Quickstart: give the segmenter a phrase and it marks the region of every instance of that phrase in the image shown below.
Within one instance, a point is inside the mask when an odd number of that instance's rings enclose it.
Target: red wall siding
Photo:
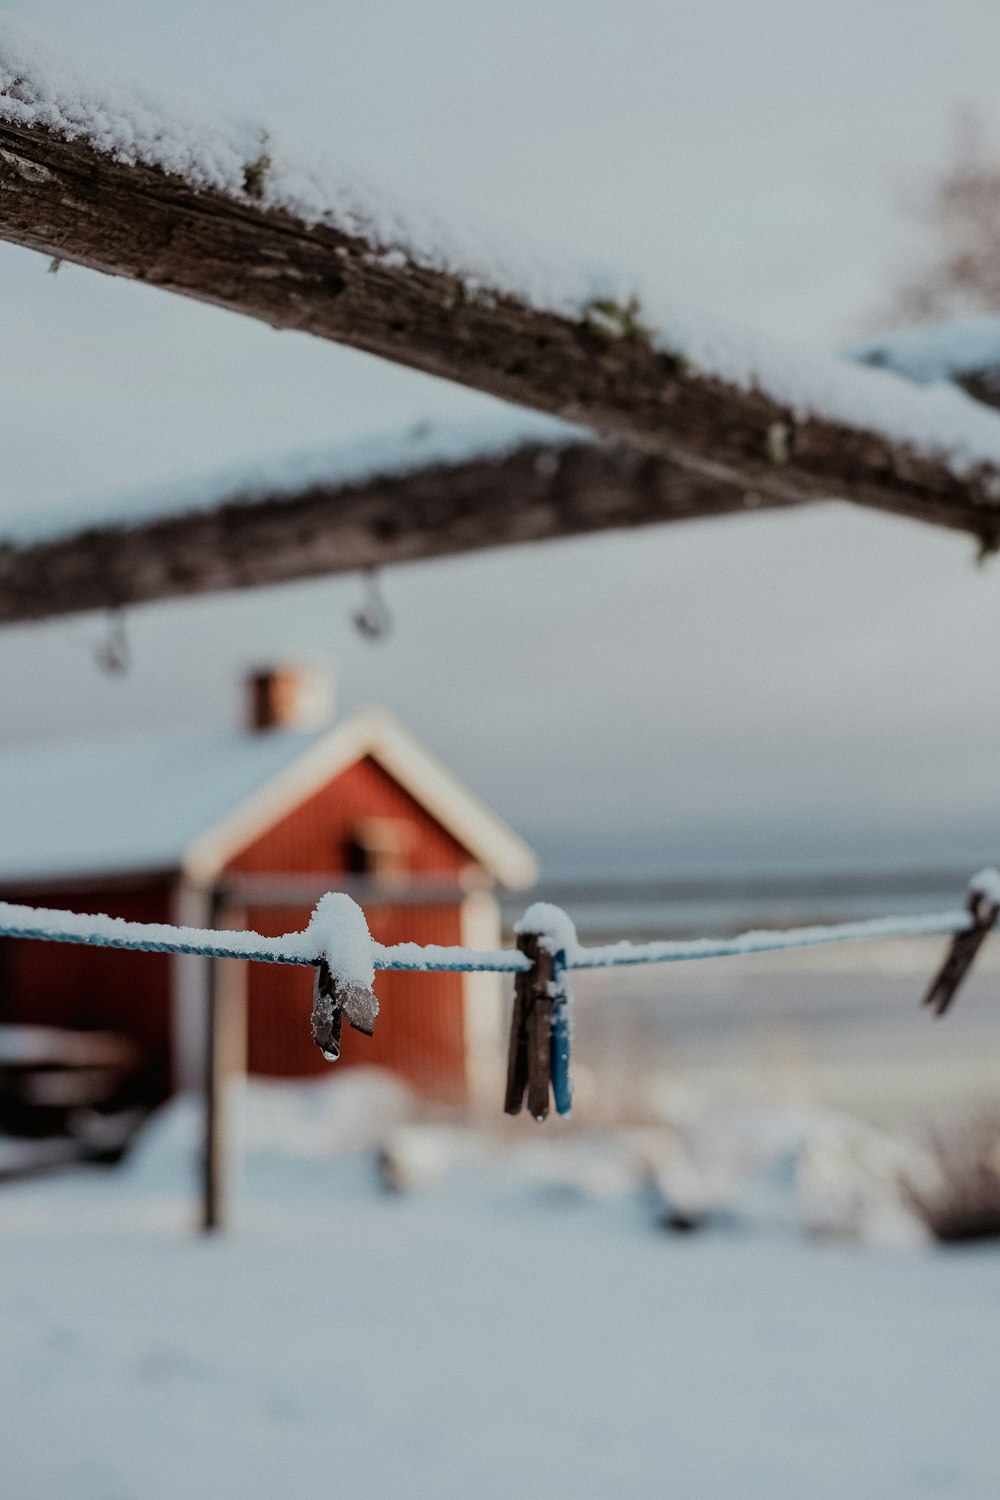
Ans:
[[[143,1064],[137,1083],[138,1097],[148,1104],[160,1102],[171,1090],[171,962],[168,956],[26,940],[6,940],[0,969],[0,1020],[83,1029],[108,1029],[131,1035],[142,1048]],[[82,912],[100,912],[137,921],[161,922],[171,920],[171,886],[165,880],[128,889],[89,886],[79,889],[55,888],[22,896],[12,893],[4,898]]]
[[[229,868],[240,873],[324,873],[344,870],[344,846],[363,818],[372,817],[406,818],[413,832],[406,860],[409,872],[456,873],[470,862],[467,852],[377,764],[367,758],[348,768],[233,859]],[[402,1074],[424,1092],[443,1100],[461,1102],[466,1090],[462,982],[458,975],[378,974],[375,989],[383,1007],[373,1039],[345,1030],[342,1058],[336,1067],[360,1063],[384,1066]],[[330,1067],[313,1043],[309,1031],[312,972],[283,966],[251,965],[249,971],[249,1065],[252,1072],[273,1076],[300,1077],[326,1074]],[[387,907],[367,912],[373,936],[379,941],[460,942],[460,915],[457,903],[447,908]],[[248,925],[263,933],[277,934],[306,924],[308,910],[258,908],[247,913]]]
[[[145,1059],[139,1085],[144,1103],[157,1103],[171,1092],[171,961],[167,956],[14,940],[0,943],[0,1020],[127,1032],[139,1042]],[[468,853],[380,767],[367,758],[344,771],[234,858],[228,868],[245,874],[343,872],[345,845],[362,819],[373,817],[405,819],[413,832],[405,861],[410,872],[455,874],[469,863]],[[383,1007],[373,1039],[345,1029],[341,1067],[359,1064],[382,1065],[403,1075],[425,1093],[448,1102],[462,1102],[466,1089],[462,980],[458,975],[378,974],[375,988]],[[327,1074],[330,1068],[309,1036],[312,971],[253,963],[248,968],[250,1070],[269,1076],[306,1077]],[[140,921],[171,921],[171,882],[165,878],[124,888],[118,883],[6,893],[8,899],[85,912],[99,911]],[[385,943],[407,940],[448,944],[460,942],[460,911],[456,904],[444,907],[384,907],[367,913],[374,938]],[[247,912],[248,926],[274,935],[306,924],[309,911],[283,908]]]

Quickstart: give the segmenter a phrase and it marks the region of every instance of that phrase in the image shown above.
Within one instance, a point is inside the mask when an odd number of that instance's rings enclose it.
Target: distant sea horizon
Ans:
[[[657,826],[652,819],[644,826],[609,830],[591,826],[518,829],[537,852],[545,881],[581,878],[649,879],[678,877],[721,878],[787,877],[936,871],[975,870],[986,864],[1000,864],[1000,819],[972,819],[967,814],[951,823],[936,815],[920,822],[829,818],[735,822],[703,822]]]
[[[986,865],[1000,864],[1000,828],[992,840],[986,827],[945,828],[930,822],[923,827],[868,824],[866,828],[814,824],[759,827],[716,824],[658,832],[650,828],[602,835],[590,830],[549,832],[534,842],[542,866],[537,894],[567,907],[582,935],[592,940],[613,935],[639,937],[731,933],[751,926],[783,926],[854,920],[880,915],[904,915],[961,906],[968,878]],[[504,898],[505,913],[513,915],[520,896]]]

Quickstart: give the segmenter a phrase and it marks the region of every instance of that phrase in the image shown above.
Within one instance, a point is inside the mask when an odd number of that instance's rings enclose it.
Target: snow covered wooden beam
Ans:
[[[349,449],[265,471],[72,509],[46,526],[30,514],[0,526],[0,624],[212,591],[258,586],[554,537],[728,513],[778,501],[687,471],[625,445],[601,445],[555,422],[530,421],[518,420],[521,441],[501,441],[503,426],[494,434],[444,433]]]
[[[691,485],[720,483],[778,501],[835,496],[994,537],[1000,526],[1000,419],[955,391],[912,388],[893,374],[789,350],[622,277],[528,255],[492,228],[455,228],[421,203],[412,207],[245,118],[173,98],[53,46],[11,18],[0,20],[0,237],[44,253],[215,303],[279,327],[304,330],[576,422],[655,454],[695,476]],[[507,506],[509,539],[517,538],[517,504]]]

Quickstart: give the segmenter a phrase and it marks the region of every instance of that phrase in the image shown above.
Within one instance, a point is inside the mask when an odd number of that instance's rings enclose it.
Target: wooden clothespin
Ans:
[[[572,1085],[569,1075],[570,1048],[569,993],[565,978],[566,960],[564,951],[554,953],[544,944],[545,934],[524,931],[517,935],[517,948],[531,960],[531,968],[515,975],[515,992],[510,1034],[505,1111],[513,1116],[521,1111],[526,1095],[529,1113],[540,1122],[549,1115],[550,1088],[558,1114],[569,1114],[572,1101]]]
[[[994,927],[1000,914],[1000,874],[994,870],[985,870],[972,879],[968,891],[966,905],[972,919],[971,926],[954,936],[949,950],[939,970],[929,986],[922,1003],[940,1017],[947,1011],[957,991],[970,969],[981,946]]]
[[[527,1093],[528,1111],[539,1122],[548,1116],[551,1072],[551,1033],[552,999],[549,988],[552,977],[553,955],[539,946],[539,934],[525,932],[517,935],[517,948],[531,960],[531,969],[516,974],[514,1004],[511,1025],[505,1109],[508,1114],[519,1114]]]
[[[373,1035],[375,1022],[378,1012],[378,1001],[370,987],[356,981],[345,981],[334,976],[326,960],[322,958],[315,968],[311,1025],[313,1038],[328,1061],[336,1061],[340,1056],[342,1024],[344,1018],[355,1029],[369,1036]]]

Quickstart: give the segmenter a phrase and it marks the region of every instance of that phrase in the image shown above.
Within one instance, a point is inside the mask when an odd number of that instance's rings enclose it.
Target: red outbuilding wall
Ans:
[[[144,1103],[158,1104],[174,1088],[172,998],[175,967],[167,956],[9,939],[0,943],[0,1021],[119,1031],[137,1039],[145,1061],[136,1088]],[[234,857],[227,870],[247,874],[327,874],[347,871],[350,843],[370,820],[389,820],[401,834],[400,874],[455,876],[470,863],[468,854],[446,830],[372,759],[365,758],[337,775]],[[467,1091],[463,983],[460,975],[379,974],[375,990],[385,1009],[372,1039],[345,1029],[341,1068],[367,1063],[393,1069],[434,1099],[463,1103]],[[288,1078],[327,1075],[331,1067],[312,1042],[310,1032],[312,971],[290,966],[248,964],[248,1067],[256,1074]],[[173,877],[5,892],[5,898],[84,912],[101,912],[143,922],[173,921]],[[384,906],[367,912],[373,936],[381,942],[460,943],[461,913],[458,902],[448,906]],[[309,909],[254,909],[246,913],[247,925],[267,935],[305,926]]]
[[[227,868],[245,874],[344,872],[347,867],[348,845],[368,819],[390,819],[406,825],[401,873],[455,876],[470,863],[467,851],[373,759],[365,758],[343,771],[236,856]],[[445,1101],[462,1102],[467,1095],[463,986],[461,975],[416,975],[378,974],[375,989],[385,1010],[371,1039],[345,1029],[342,1056],[337,1068],[359,1063],[384,1066],[403,1075],[425,1093]],[[250,1071],[270,1076],[307,1077],[329,1073],[330,1065],[311,1041],[309,1022],[312,993],[312,972],[292,967],[251,964],[248,976],[248,1050]],[[366,911],[373,937],[382,942],[412,941],[452,944],[461,942],[461,911],[457,903],[442,907],[387,906]],[[248,925],[265,934],[277,934],[305,925],[309,910],[255,908],[247,913]]]
[[[137,1040],[143,1060],[135,1085],[137,1101],[154,1105],[168,1096],[173,1087],[171,998],[172,964],[169,956],[27,940],[4,940],[0,957],[0,1021],[88,1030],[108,1030],[128,1034]],[[139,880],[127,886],[114,882],[4,894],[6,899],[83,912],[99,912],[141,922],[173,921],[171,880],[165,877],[156,881]]]

